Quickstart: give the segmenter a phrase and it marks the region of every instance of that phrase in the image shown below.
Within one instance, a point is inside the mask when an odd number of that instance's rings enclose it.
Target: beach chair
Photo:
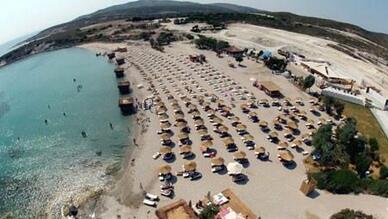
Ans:
[[[148,205],[146,206],[156,207],[156,202],[146,199],[144,199],[143,202],[143,204]]]
[[[150,193],[146,193],[145,198],[152,201],[156,201],[160,198],[156,195],[154,195]]]

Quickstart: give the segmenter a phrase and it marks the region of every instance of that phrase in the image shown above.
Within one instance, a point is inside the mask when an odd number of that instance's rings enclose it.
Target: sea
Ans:
[[[129,141],[131,134],[131,119],[121,115],[118,105],[119,94],[116,80],[113,73],[114,65],[108,62],[106,58],[101,56],[97,57],[93,52],[80,48],[72,48],[35,55],[4,67],[0,68],[0,216],[9,213],[18,218],[34,218],[48,209],[58,215],[58,209],[65,200],[88,189],[103,188],[112,183],[114,172],[119,169],[124,158],[125,151],[129,148]],[[86,137],[80,134],[85,131]]]

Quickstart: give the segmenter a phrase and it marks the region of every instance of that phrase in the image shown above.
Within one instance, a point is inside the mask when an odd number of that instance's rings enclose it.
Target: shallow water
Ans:
[[[78,48],[72,48],[38,55],[0,69],[0,215],[10,211],[22,218],[32,217],[49,205],[56,205],[66,198],[85,187],[102,187],[112,179],[105,173],[107,166],[118,165],[122,159],[122,155],[128,144],[129,123],[128,118],[121,116],[117,103],[119,96],[113,72],[114,66],[110,64],[102,57],[97,57],[91,52]],[[80,136],[83,129],[87,134],[87,139]],[[113,123],[114,129],[110,128],[109,123]]]

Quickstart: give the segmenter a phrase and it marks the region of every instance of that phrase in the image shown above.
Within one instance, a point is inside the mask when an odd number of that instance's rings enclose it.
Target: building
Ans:
[[[347,92],[343,90],[334,88],[333,87],[329,87],[324,89],[321,91],[321,94],[325,96],[330,96],[339,99],[356,104],[364,106],[366,105],[366,99],[363,97],[359,95],[355,95],[355,94],[351,92]]]
[[[331,83],[346,84],[350,84],[354,83],[354,81],[350,79],[345,77],[337,72],[332,70],[327,62],[322,62],[304,61],[300,63],[301,66],[311,73],[318,76]]]
[[[374,87],[368,86],[366,89],[366,94],[367,98],[371,100],[372,104],[377,108],[381,110],[388,110],[388,98],[387,98],[384,96],[383,95],[380,90],[379,90]]]
[[[233,57],[243,56],[242,55],[244,54],[244,50],[242,50],[234,46],[233,46],[226,48],[224,51],[229,55]]]
[[[271,81],[260,81],[262,82],[258,82],[258,84],[259,88],[265,92],[268,95],[272,97],[278,97],[282,96],[280,89],[276,84]]]
[[[181,199],[177,201],[163,207],[156,210],[155,213],[158,219],[196,219],[198,218],[195,214],[191,207],[187,204],[187,202]]]

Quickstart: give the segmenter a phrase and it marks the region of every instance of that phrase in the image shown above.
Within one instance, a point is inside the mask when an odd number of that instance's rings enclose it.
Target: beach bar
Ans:
[[[259,88],[265,92],[265,93],[271,97],[279,97],[281,96],[280,89],[276,84],[271,81],[262,81],[260,82],[259,83]]]
[[[122,81],[119,81],[118,83],[118,87],[120,94],[125,95],[125,94],[129,94],[130,92],[130,82],[126,80]]]
[[[116,67],[118,68],[115,68],[114,73],[115,71],[116,78],[123,78],[124,76],[124,69],[120,67]]]
[[[187,203],[187,202],[182,199],[179,200],[163,207],[156,210],[155,213],[158,219],[196,219],[198,218],[195,214],[193,210],[191,208]]]
[[[135,113],[136,111],[134,100],[132,97],[120,97],[119,102],[119,106],[121,110],[121,112],[125,115],[127,115]]]

